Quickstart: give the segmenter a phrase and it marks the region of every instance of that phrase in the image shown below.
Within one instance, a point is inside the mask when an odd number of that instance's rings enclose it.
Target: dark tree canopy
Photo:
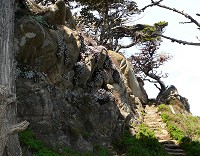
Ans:
[[[115,50],[117,47],[119,43],[118,42],[121,37],[116,35],[114,32],[113,28],[121,26],[128,24],[135,14],[139,14],[139,10],[136,3],[133,1],[128,0],[124,0],[116,1],[118,0],[114,0],[112,1],[106,1],[104,2],[94,1],[91,3],[90,1],[85,3],[80,12],[80,15],[77,16],[77,21],[82,30],[88,33],[97,40],[99,44],[104,45],[105,45],[110,49]],[[86,1],[81,1],[81,5],[82,3]]]

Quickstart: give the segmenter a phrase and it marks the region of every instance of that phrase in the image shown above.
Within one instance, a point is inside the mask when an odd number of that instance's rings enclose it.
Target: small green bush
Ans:
[[[171,125],[167,125],[169,131],[172,137],[180,142],[185,136],[184,132],[177,127],[178,126]]]
[[[170,111],[170,110],[169,106],[168,106],[164,104],[160,104],[158,107],[158,111],[162,112],[165,111]]]
[[[20,144],[21,143],[25,145],[31,150],[35,152],[37,152],[44,148],[44,144],[39,140],[37,140],[35,135],[32,130],[28,129],[24,131],[19,133]]]
[[[155,136],[153,131],[151,131],[143,124],[141,124],[139,128],[140,128],[138,133],[134,136],[133,136],[127,131],[122,135],[119,141],[115,142],[114,143],[114,147],[117,149],[119,153],[125,153],[126,155],[127,156],[163,156],[167,155],[164,151],[163,147],[162,146],[158,141]]]
[[[170,118],[169,114],[165,113],[162,113],[161,116],[162,120],[166,123],[169,123],[167,122],[171,120],[171,116]]]
[[[35,135],[31,129],[27,129],[27,130],[20,132],[19,135],[20,143],[27,147],[30,150],[34,153],[34,156],[59,156],[59,154],[53,151],[48,149],[45,147],[43,142],[37,139]]]
[[[59,156],[59,154],[47,149],[48,148],[44,148],[40,150],[36,155],[37,156]]]
[[[108,156],[109,154],[106,148],[105,148],[101,146],[96,146],[94,147],[95,151],[95,153],[89,152],[85,152],[87,153],[82,154],[71,149],[72,148],[64,147],[63,146],[62,151],[57,151],[51,150],[45,147],[43,142],[37,139],[35,135],[31,129],[27,129],[27,130],[20,132],[19,135],[20,143],[24,146],[28,148],[33,154],[33,156],[69,156],[97,156],[95,155],[102,156]],[[72,132],[79,132],[77,129],[71,129],[73,130]]]

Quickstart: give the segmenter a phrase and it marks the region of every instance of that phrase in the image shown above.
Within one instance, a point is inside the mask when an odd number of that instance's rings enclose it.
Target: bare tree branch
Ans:
[[[116,49],[116,50],[114,51],[119,52],[120,49],[125,48],[129,48],[135,45],[137,43],[134,42],[128,45],[119,45]]]
[[[191,23],[193,22],[179,22],[179,24],[186,24]]]
[[[184,16],[188,19],[193,23],[199,27],[200,27],[200,23],[198,21],[197,23],[197,19],[196,21],[193,17],[186,13],[183,12],[185,11],[180,11],[174,8],[171,8],[167,6],[159,4],[155,4],[158,6],[162,8],[164,8],[175,12]]]
[[[162,92],[166,90],[166,88],[165,84],[161,79],[161,78],[153,73],[144,73],[151,78],[156,80],[159,84],[160,86],[160,90],[159,88],[160,92]]]
[[[198,13],[195,15],[200,16],[200,14]]]
[[[187,45],[200,46],[200,43],[189,42],[187,41],[180,40],[170,37],[164,35],[158,34],[156,34],[164,38],[171,40],[172,42],[176,42],[180,44]]]
[[[154,84],[154,85],[157,89],[161,90],[161,88],[156,85],[158,84]]]
[[[160,0],[156,2],[152,1],[151,0],[152,4],[150,4],[141,9],[141,11],[143,11],[148,8],[151,7],[152,7],[158,4],[164,0]]]
[[[142,9],[141,10],[143,11],[149,7],[156,6],[169,10],[170,10],[177,13],[182,15],[186,17],[185,18],[189,19],[190,21],[199,27],[200,27],[200,23],[191,16],[189,14],[185,13],[183,12],[185,11],[180,11],[175,8],[173,8],[163,5],[160,4],[160,2],[164,1],[162,0],[161,0],[157,2],[155,2],[152,0],[151,2],[153,3],[146,6]],[[197,16],[200,15],[200,14],[196,14]]]
[[[152,83],[157,83],[159,82],[148,79],[143,79],[143,81],[148,81]],[[160,89],[159,88],[159,90],[160,90]]]

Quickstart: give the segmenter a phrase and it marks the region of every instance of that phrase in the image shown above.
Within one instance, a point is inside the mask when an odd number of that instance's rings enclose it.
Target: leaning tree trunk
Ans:
[[[4,155],[9,156],[17,156],[22,155],[17,132],[26,128],[28,124],[28,122],[22,122],[18,124],[17,123],[17,107],[15,89],[15,80],[14,57],[15,59],[14,50],[14,0],[0,0],[0,13],[1,11],[0,20],[0,156]]]

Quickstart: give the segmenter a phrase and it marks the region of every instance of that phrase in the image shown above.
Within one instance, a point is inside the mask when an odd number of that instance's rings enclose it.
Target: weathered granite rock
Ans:
[[[63,88],[72,88],[72,81],[74,73],[73,70],[74,64],[77,62],[79,54],[79,38],[76,32],[64,26],[60,26],[57,31],[43,26],[36,20],[31,17],[23,16],[17,23],[15,27],[16,31],[15,39],[17,42],[18,51],[17,56],[17,60],[19,64],[27,65],[35,68],[41,72],[45,72],[52,83],[59,86]]]
[[[181,96],[178,92],[177,88],[174,86],[172,85],[168,87],[162,94],[158,95],[157,100],[159,102],[169,103],[171,101],[169,100],[176,99],[179,104],[183,106],[183,107],[186,111],[190,112],[190,105],[187,98]]]
[[[94,42],[85,37],[80,33],[69,28],[63,22],[50,24],[45,20],[51,13],[51,8],[41,16],[35,16],[34,14],[30,16],[25,15],[20,17],[17,21],[15,27],[15,36],[17,52],[17,88],[18,110],[19,117],[30,122],[30,127],[34,132],[38,138],[45,142],[46,146],[61,150],[62,147],[70,147],[79,151],[92,151],[94,145],[101,145],[106,146],[110,144],[113,139],[119,136],[123,132],[125,127],[134,129],[135,125],[142,121],[141,112],[143,108],[141,104],[147,102],[147,96],[142,86],[138,82],[128,61],[123,56],[112,51],[108,51],[105,47],[99,46]],[[56,12],[53,18],[54,20],[58,16],[62,19]]]
[[[78,90],[69,90],[64,94],[61,89],[50,84],[46,82],[36,83],[34,81],[21,78],[20,77],[17,81],[18,114],[20,118],[25,119],[31,123],[30,127],[37,135],[37,137],[44,141],[46,145],[55,148],[64,146],[73,148],[80,151],[84,151],[88,150],[92,151],[93,147],[92,145],[98,144],[101,145],[109,144],[112,139],[112,135],[120,131],[122,132],[124,127],[121,127],[121,129],[116,130],[116,127],[120,127],[118,119],[119,121],[120,112],[111,93],[111,92],[102,89],[88,90],[79,88]]]
[[[143,103],[147,103],[148,99],[148,97],[143,87],[143,85],[140,85],[130,64],[126,58],[122,55],[121,54],[110,51],[109,52],[110,57],[111,55],[112,60],[123,76],[123,80],[127,87],[128,87],[128,91],[132,94],[138,97]]]

